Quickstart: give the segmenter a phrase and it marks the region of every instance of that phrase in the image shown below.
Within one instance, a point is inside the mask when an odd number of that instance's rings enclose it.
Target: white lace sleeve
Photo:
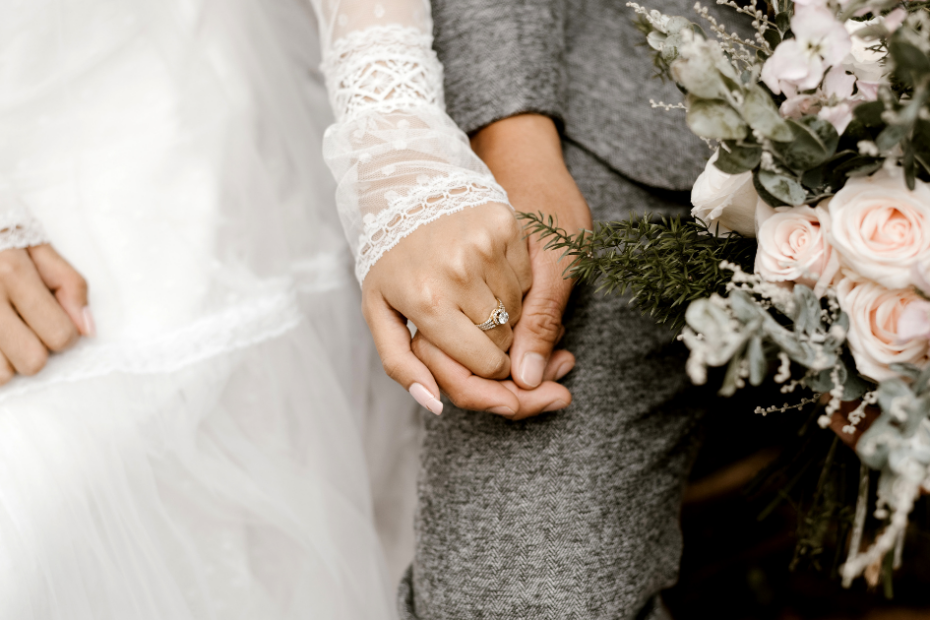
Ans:
[[[341,218],[356,258],[356,274],[360,282],[381,256],[418,227],[464,208],[494,202],[509,204],[505,191],[495,182],[489,170],[471,150],[467,137],[443,111],[442,68],[432,48],[432,27],[428,0],[313,0],[320,22],[324,72],[337,122],[326,131],[323,153],[338,182],[337,202]]]
[[[11,188],[0,182],[0,251],[15,248],[24,248],[47,243],[48,239],[44,230],[40,223],[20,200],[18,196]]]

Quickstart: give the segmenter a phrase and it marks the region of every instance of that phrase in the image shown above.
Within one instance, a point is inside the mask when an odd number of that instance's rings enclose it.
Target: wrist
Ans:
[[[522,114],[497,121],[478,131],[472,138],[473,151],[486,163],[500,185],[507,191],[514,209],[519,212],[538,212],[555,217],[560,226],[571,232],[591,228],[591,215],[587,204],[565,164],[562,155],[561,139],[554,121],[549,117],[537,114]]]

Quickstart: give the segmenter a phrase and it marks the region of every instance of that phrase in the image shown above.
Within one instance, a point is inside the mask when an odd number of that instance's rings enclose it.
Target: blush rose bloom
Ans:
[[[911,282],[913,266],[930,259],[930,187],[918,180],[914,192],[907,190],[901,169],[883,170],[870,177],[850,179],[829,203],[829,212],[832,221],[827,240],[839,255],[841,264],[856,273],[892,288],[906,288]]]
[[[897,377],[897,373],[888,368],[893,363],[911,363],[923,368],[928,361],[928,340],[919,338],[906,340],[899,337],[899,324],[903,316],[907,317],[909,307],[914,304],[924,305],[923,299],[912,289],[888,289],[872,281],[844,272],[844,277],[837,286],[837,294],[841,308],[849,315],[850,325],[847,337],[850,349],[860,373],[875,381],[881,381]]]
[[[812,288],[817,296],[821,297],[832,283],[839,270],[839,262],[835,253],[826,241],[826,232],[829,228],[829,214],[826,209],[807,206],[774,209],[760,206],[756,216],[759,221],[758,240],[758,249],[756,257],[756,273],[768,281],[800,283]]]
[[[724,235],[734,231],[746,237],[755,237],[755,213],[758,196],[753,184],[751,171],[732,176],[721,171],[714,165],[718,155],[716,152],[707,163],[705,169],[697,179],[692,189],[691,198],[693,206],[692,215],[705,223],[712,232],[716,232],[719,225],[719,234]]]

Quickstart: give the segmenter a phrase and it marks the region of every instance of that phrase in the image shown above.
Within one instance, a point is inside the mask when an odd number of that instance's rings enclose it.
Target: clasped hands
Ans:
[[[433,413],[441,413],[440,390],[458,407],[497,414],[515,420],[566,407],[572,401],[570,392],[557,382],[573,368],[576,360],[569,351],[554,349],[564,333],[561,319],[574,283],[565,279],[559,252],[546,250],[538,239],[528,237],[508,205],[490,203],[447,215],[415,231],[375,263],[363,284],[363,310],[387,373]],[[562,161],[560,137],[552,120],[546,117],[529,113],[493,123],[473,136],[472,146],[507,192],[516,211],[552,214],[563,228],[573,231],[592,227],[588,207]],[[499,297],[511,317],[508,323],[483,332],[477,328],[496,306]],[[414,322],[418,330],[412,340],[406,321]]]

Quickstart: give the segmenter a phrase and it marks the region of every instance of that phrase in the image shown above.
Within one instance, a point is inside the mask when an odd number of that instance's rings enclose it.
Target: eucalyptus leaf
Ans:
[[[807,194],[801,184],[793,178],[766,170],[760,170],[756,174],[760,183],[765,189],[770,194],[784,203],[789,205],[798,206],[804,204],[806,200]]]
[[[930,75],[930,58],[916,46],[897,35],[888,43],[889,54],[895,66],[895,75],[908,85],[914,85],[922,81],[925,76]]]
[[[832,124],[816,117],[809,116],[798,121],[791,119],[787,121],[793,133],[793,140],[787,143],[781,142],[772,144],[776,151],[788,167],[800,173],[823,164],[835,154],[839,141],[839,136]]]
[[[766,377],[768,372],[768,362],[764,352],[762,339],[759,335],[755,335],[750,339],[747,351],[750,370],[750,384],[754,386],[760,385]]]
[[[666,38],[661,49],[662,58],[667,62],[672,62],[677,59],[679,55],[679,51],[682,41],[679,34],[672,34]]]
[[[883,160],[875,157],[856,155],[845,160],[833,167],[833,176],[838,181],[834,183],[837,187],[844,178],[849,177],[867,176],[881,168]]]
[[[732,141],[728,141],[719,149],[717,158],[714,165],[723,172],[733,175],[752,170],[758,166],[761,160],[762,148],[757,145],[741,146]]]
[[[753,186],[760,198],[767,204],[773,207],[785,206],[786,203],[769,193],[761,183],[759,179],[758,171],[753,174]]]
[[[884,103],[880,100],[870,102],[866,102],[856,106],[853,112],[855,118],[862,122],[866,127],[877,127],[884,126],[885,123],[881,116],[884,111]]]
[[[737,391],[738,387],[739,374],[741,362],[741,357],[737,354],[729,362],[721,388],[718,393],[722,397],[730,397]]]
[[[793,293],[795,303],[793,316],[795,331],[799,333],[810,334],[818,330],[821,326],[821,306],[819,300],[814,294],[812,290],[803,284],[796,284],[794,288]]]
[[[687,115],[687,122],[692,131],[697,135],[704,138],[726,140],[739,140],[745,138],[748,132],[748,127],[738,112],[725,102],[721,100],[701,99],[692,97]]]
[[[775,22],[781,34],[784,35],[790,28],[790,14],[786,12],[780,12],[775,17]]]
[[[669,34],[678,34],[681,30],[689,28],[693,25],[691,21],[684,17],[680,16],[673,16],[667,21],[665,28]]]
[[[889,125],[882,131],[876,139],[876,144],[880,150],[885,151],[890,150],[900,142],[908,134],[908,127],[903,125]]]
[[[781,43],[782,39],[781,35],[777,29],[767,28],[763,35],[763,36],[772,49],[774,49]]]
[[[656,51],[662,51],[667,38],[666,34],[656,30],[653,30],[647,35],[646,39],[649,46]]]
[[[780,115],[777,107],[769,94],[756,84],[745,90],[742,108],[743,117],[753,130],[757,131],[767,138],[777,141],[784,142],[793,140],[794,134],[791,128]]]

